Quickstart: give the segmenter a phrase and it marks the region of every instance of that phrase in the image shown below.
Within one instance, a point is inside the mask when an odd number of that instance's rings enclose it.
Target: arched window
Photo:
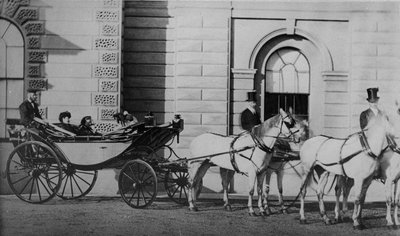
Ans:
[[[309,64],[305,56],[298,50],[294,48],[283,48],[276,51],[268,58],[265,72],[266,78],[265,89],[266,93],[265,100],[265,117],[266,119],[278,113],[279,107],[288,110],[290,106],[296,115],[308,118],[308,100],[310,88],[310,69]]]
[[[0,138],[6,137],[6,131],[5,120],[8,118],[19,118],[18,106],[23,101],[24,91],[24,42],[23,36],[17,27],[9,21],[4,19],[0,19],[0,121]]]

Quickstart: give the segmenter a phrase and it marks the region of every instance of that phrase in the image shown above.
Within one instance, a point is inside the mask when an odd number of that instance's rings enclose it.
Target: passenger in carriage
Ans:
[[[64,129],[73,133],[77,133],[78,131],[78,126],[76,125],[70,124],[71,113],[67,111],[66,111],[59,113],[59,119],[60,123],[56,124],[54,124]]]
[[[367,126],[369,121],[372,117],[381,116],[385,116],[383,112],[378,108],[379,97],[378,97],[377,93],[379,90],[379,88],[368,88],[367,90],[368,96],[367,100],[369,105],[369,108],[361,113],[360,116],[360,128],[363,129]]]
[[[94,124],[92,120],[91,116],[87,116],[83,117],[79,126],[77,134],[80,135],[101,135],[101,134],[93,130],[92,127]]]

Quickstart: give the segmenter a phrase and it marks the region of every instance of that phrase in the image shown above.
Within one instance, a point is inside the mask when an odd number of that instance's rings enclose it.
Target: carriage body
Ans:
[[[59,128],[54,125],[35,121],[31,127],[18,129],[18,120],[6,120],[9,126],[10,140],[16,148],[11,152],[7,165],[7,179],[12,190],[20,199],[32,203],[40,203],[48,201],[56,195],[64,199],[74,199],[84,196],[90,192],[96,182],[98,170],[105,169],[116,169],[120,172],[118,181],[119,192],[126,203],[132,207],[142,208],[150,205],[156,196],[158,179],[162,179],[168,194],[172,199],[183,204],[186,200],[182,194],[176,196],[176,193],[181,193],[186,186],[176,186],[176,179],[186,177],[187,170],[183,164],[169,163],[169,158],[175,153],[171,146],[175,139],[179,140],[179,134],[183,129],[183,120],[179,119],[167,124],[159,126],[147,126],[143,123],[137,123],[103,135],[87,136],[78,136]],[[182,185],[186,182],[181,180]]]

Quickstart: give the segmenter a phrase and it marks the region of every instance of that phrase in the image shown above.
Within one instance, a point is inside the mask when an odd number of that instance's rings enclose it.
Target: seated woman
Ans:
[[[91,116],[87,116],[83,117],[79,126],[77,135],[101,135],[101,134],[93,130],[91,126],[95,125],[94,124],[92,120]]]
[[[64,111],[59,114],[59,119],[60,123],[54,124],[57,125],[59,127],[64,129],[73,133],[77,133],[78,129],[78,126],[76,125],[70,124],[71,113],[68,111]]]

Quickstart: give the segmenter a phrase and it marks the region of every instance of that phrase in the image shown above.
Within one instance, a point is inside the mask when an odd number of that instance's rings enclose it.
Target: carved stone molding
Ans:
[[[48,83],[47,79],[33,79],[31,78],[27,80],[27,89],[32,89],[43,90],[47,90],[48,84]]]
[[[118,104],[118,94],[104,93],[93,93],[92,96],[92,105],[97,106],[117,106]]]

